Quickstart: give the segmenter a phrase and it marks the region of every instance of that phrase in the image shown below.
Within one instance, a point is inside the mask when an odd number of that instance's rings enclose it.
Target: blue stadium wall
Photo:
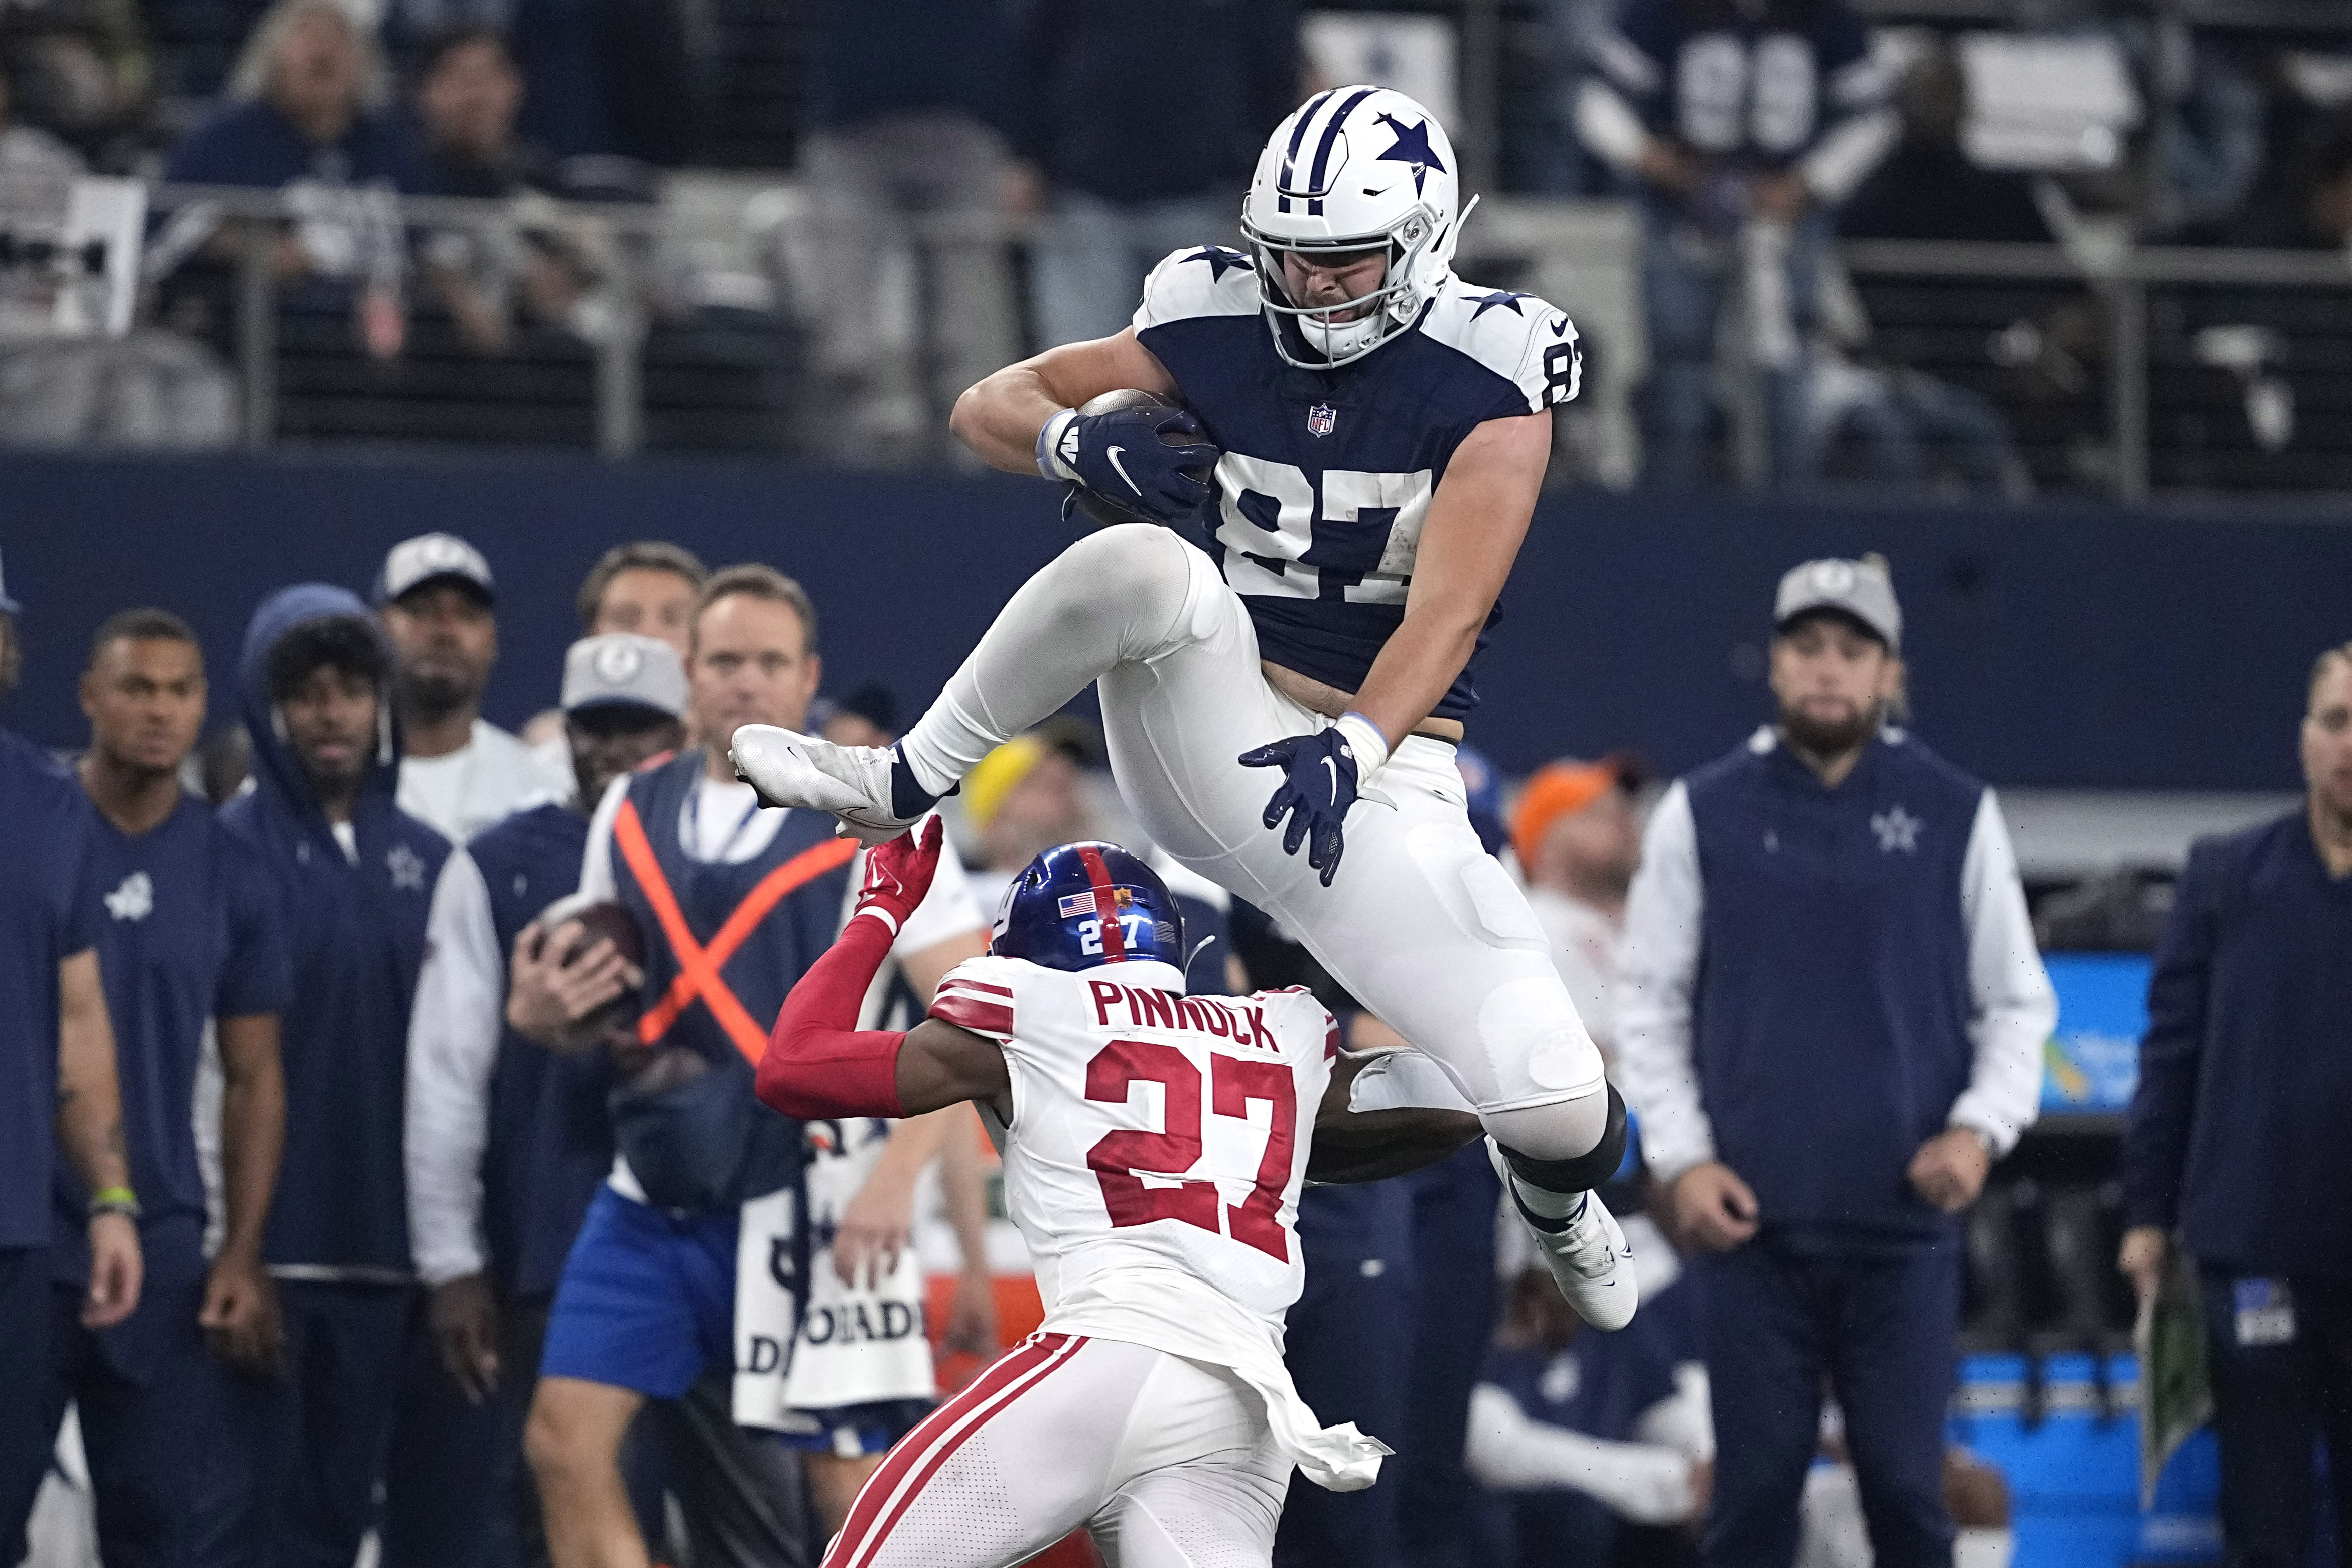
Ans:
[[[2352,637],[2352,526],[2315,517],[2169,517],[2077,510],[1782,505],[1580,494],[1548,499],[1539,510],[1486,661],[1473,738],[1514,773],[1554,756],[1631,747],[1672,770],[1727,749],[1769,711],[1761,674],[1769,597],[1779,572],[1809,556],[1877,550],[1890,558],[1907,615],[1916,728],[1950,758],[1996,781],[2018,786],[2255,789],[2293,788],[2305,674],[2318,649]],[[72,689],[89,635],[110,612],[147,601],[178,611],[198,628],[215,668],[217,712],[246,618],[263,592],[291,580],[322,578],[365,591],[389,544],[426,528],[461,532],[485,550],[500,580],[503,650],[487,711],[509,726],[551,702],[579,577],[605,547],[628,538],[672,538],[717,563],[764,559],[803,579],[822,608],[828,691],[878,678],[913,710],[929,698],[1013,588],[1066,540],[1048,486],[1005,476],[878,476],[719,464],[538,459],[10,457],[0,460],[0,554],[28,653],[24,683],[0,720],[54,747],[85,738]]]

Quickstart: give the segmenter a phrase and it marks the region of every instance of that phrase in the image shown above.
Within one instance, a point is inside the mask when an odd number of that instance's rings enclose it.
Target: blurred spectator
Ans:
[[[1017,334],[1007,250],[996,232],[1007,172],[1003,140],[994,126],[1005,66],[1004,0],[909,0],[894,7],[887,28],[854,0],[833,0],[824,8],[811,89],[811,128],[802,145],[817,275],[824,449],[838,460],[874,462],[877,441],[934,444],[944,436],[943,413],[961,390],[1017,357]],[[917,341],[892,346],[884,338],[881,283],[886,257],[909,222],[934,229],[918,237]]]
[[[119,169],[136,152],[135,136],[148,106],[153,67],[137,0],[16,0],[0,11],[0,76],[12,77],[23,118],[74,144],[80,152]]]
[[[447,1563],[417,1551],[445,1526],[463,1530],[462,1499],[413,1484],[404,1469],[431,1368],[420,1341],[422,1298],[414,1282],[402,1152],[407,1022],[423,952],[430,889],[449,848],[446,839],[395,805],[400,730],[393,716],[394,659],[380,628],[356,595],[315,582],[280,590],[262,601],[247,628],[240,670],[243,719],[254,741],[256,788],[222,809],[222,823],[260,859],[288,934],[295,984],[280,1023],[288,1132],[263,1253],[278,1283],[285,1336],[281,1379],[244,1388],[239,1421],[223,1445],[248,1477],[250,1552],[320,1564],[352,1561],[381,1509],[386,1564]],[[470,1454],[436,1420],[436,1479],[456,1468],[486,1469],[495,1431],[485,1424]]]
[[[2148,989],[2148,1023],[2126,1126],[2123,1167],[2126,1230],[2118,1263],[2147,1298],[2157,1294],[2176,1241],[2200,1270],[2209,1367],[2221,1466],[2221,1519],[2230,1563],[2285,1568],[2352,1555],[2352,1223],[2332,1197],[2352,1181],[2352,1145],[2343,1134],[2352,1104],[2352,643],[2324,652],[2309,676],[2300,748],[2307,798],[2294,812],[2229,837],[2201,840],[2192,847]],[[2314,1526],[2324,1511],[2314,1451],[2324,1444],[2336,1540],[2315,1551]]]
[[[362,339],[373,355],[396,354],[405,335],[399,290],[404,269],[404,242],[397,216],[371,188],[414,193],[425,188],[423,172],[404,127],[386,110],[391,96],[390,78],[373,32],[363,32],[335,0],[278,0],[257,24],[231,76],[227,102],[183,137],[166,160],[165,179],[179,183],[285,188],[292,222],[280,235],[273,259],[279,287],[312,307],[351,298]]]
[[[641,540],[614,547],[603,554],[583,580],[576,602],[583,635],[625,632],[655,637],[669,643],[684,660],[688,654],[694,603],[709,572],[700,560],[683,547],[663,540]]]
[[[488,564],[472,546],[452,535],[436,533],[404,540],[389,551],[375,588],[375,603],[397,656],[399,707],[406,747],[399,776],[400,808],[459,843],[523,805],[565,799],[573,786],[568,769],[554,769],[517,737],[481,718],[480,703],[498,653],[495,589]]]
[[[1586,1329],[1542,1269],[1518,1272],[1472,1406],[1467,1447],[1470,1474],[1499,1494],[1510,1540],[1496,1568],[1538,1568],[1625,1561],[1640,1527],[1696,1525],[1707,1502],[1713,1448],[1690,1289],[1681,1288],[1680,1265],[1642,1216],[1629,1216],[1629,1245],[1643,1266],[1643,1309],[1627,1329],[1606,1336]],[[1645,1563],[1696,1563],[1692,1532],[1677,1531],[1638,1556]]]
[[[608,1051],[558,1055],[538,1048],[505,1024],[508,954],[551,904],[576,889],[591,811],[613,779],[682,743],[688,683],[677,654],[659,640],[615,632],[574,643],[564,660],[562,697],[576,789],[564,799],[520,810],[450,854],[436,883],[410,1030],[405,1135],[411,1240],[441,1366],[472,1401],[499,1411],[496,1494],[511,1517],[519,1565],[544,1561],[546,1547],[537,1493],[522,1463],[522,1437],[561,1266],[615,1150],[605,1103],[616,1078]]]
[[[1042,347],[1109,336],[1129,324],[1147,272],[1172,250],[1234,239],[1242,192],[1267,135],[1302,97],[1297,0],[1171,0],[1145,6],[1120,0],[1037,0],[1020,27],[1010,99],[1013,147],[1025,163],[1015,205],[1045,220],[1031,253],[1034,324]]]
[[[1844,0],[1785,0],[1736,5],[1721,0],[1625,0],[1615,25],[1591,44],[1594,68],[1579,101],[1579,127],[1591,151],[1636,185],[1646,227],[1643,290],[1652,356],[1650,478],[1685,487],[1703,478],[1705,443],[1711,425],[1719,319],[1734,298],[1742,343],[1730,362],[1759,373],[1772,480],[1782,488],[1804,488],[1814,472],[1807,434],[1804,333],[1816,313],[1818,276],[1834,211],[1891,148],[1898,131],[1885,71],[1872,57],[1866,28]]]
[[[876,682],[858,686],[838,703],[831,705],[820,726],[824,737],[835,744],[885,747],[898,738],[899,705],[894,691]]]
[[[2337,118],[2315,136],[2309,145],[2294,157],[2291,176],[2282,187],[2253,204],[2231,231],[2233,243],[2264,247],[2342,250],[2352,246],[2352,119]]]
[[[1606,1054],[1614,1053],[1612,992],[1626,895],[1640,858],[1640,827],[1633,803],[1639,778],[1615,758],[1591,763],[1559,760],[1538,768],[1522,789],[1512,820],[1513,839],[1531,907],[1545,932],[1552,959],[1589,1033]]]
[[[683,0],[516,0],[511,25],[505,29],[528,89],[521,120],[523,133],[561,159],[615,156],[673,168],[687,162],[698,132],[702,95],[689,43],[689,5]]]
[[[1948,1563],[1953,1531],[1939,1485],[1961,1297],[1961,1213],[2039,1109],[2042,1051],[2056,1008],[2033,941],[2014,859],[1994,795],[1886,721],[1902,688],[1901,613],[1882,561],[1821,560],[1790,570],[1774,598],[1770,673],[1778,723],[1672,786],[1650,820],[1630,901],[1617,1002],[1618,1059],[1649,1172],[1669,1188],[1676,1229],[1694,1249],[1718,1455],[1705,1550],[1710,1563],[1788,1563],[1797,1548],[1800,1497],[1815,1452],[1824,1386],[1842,1405],[1877,1559],[1889,1564]]]
[[[1825,257],[1821,273],[1822,312],[1813,341],[1807,402],[1810,443],[1826,477],[1951,496],[1973,495],[2021,501],[2032,496],[2032,484],[2000,412],[1983,395],[1906,366],[1884,363],[1869,353],[1870,322],[1841,260]]]
[[[9,267],[0,277],[0,441],[30,446],[103,443],[134,446],[211,446],[227,444],[236,431],[235,387],[226,371],[199,346],[165,331],[138,327],[120,338],[88,329],[60,330],[58,284],[28,267]],[[16,121],[8,70],[0,68],[0,228],[21,242],[54,237],[66,223],[74,182],[86,172],[79,153],[46,131]]]
[[[419,64],[415,105],[423,138],[426,189],[436,194],[497,199],[556,189],[556,170],[543,152],[515,139],[516,118],[523,99],[523,83],[499,35],[478,26],[438,34],[426,47]],[[480,353],[501,353],[511,348],[517,317],[551,325],[569,325],[597,272],[567,239],[552,208],[525,204],[498,228],[446,229],[427,236],[423,246],[425,276],[467,345]]]
[[[709,570],[692,552],[668,540],[636,540],[606,550],[583,577],[574,603],[583,635],[631,632],[667,642],[682,661],[689,657],[692,610]],[[559,709],[533,716],[520,734],[544,767],[561,770],[571,766],[571,748]]]
[[[1933,36],[1904,76],[1895,101],[1902,120],[1901,141],[1893,154],[1867,177],[1840,216],[1840,230],[1849,236],[1934,240],[2046,242],[2052,237],[2034,201],[2028,174],[1982,167],[1963,151],[1960,133],[1969,116],[1968,79],[1951,46]]]

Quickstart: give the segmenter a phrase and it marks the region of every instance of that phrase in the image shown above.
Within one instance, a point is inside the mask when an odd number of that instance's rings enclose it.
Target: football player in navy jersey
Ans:
[[[97,947],[103,911],[90,862],[96,823],[88,801],[68,773],[39,747],[0,727],[0,1562],[17,1563],[25,1556],[24,1522],[48,1462],[57,1427],[41,1427],[35,1410],[47,1373],[53,1247],[72,1245],[76,1230],[88,1239],[89,1285],[77,1314],[81,1327],[108,1329],[132,1314],[142,1296],[142,1255],[118,1094],[115,1047]],[[53,1220],[52,1179],[60,1163],[71,1166],[97,1197],[61,1237]],[[0,699],[13,691],[20,664],[13,601],[0,583]]]
[[[1589,1322],[1613,1329],[1632,1318],[1637,1290],[1617,1224],[1590,1192],[1622,1157],[1623,1113],[1522,895],[1470,828],[1454,748],[1478,698],[1471,666],[1528,527],[1550,449],[1550,409],[1577,392],[1577,336],[1566,315],[1530,295],[1464,284],[1449,270],[1461,223],[1454,152],[1436,120],[1402,93],[1357,85],[1317,95],[1279,125],[1261,155],[1242,216],[1247,251],[1208,246],[1174,252],[1152,272],[1132,326],[1113,337],[1055,349],[985,378],[960,399],[952,426],[992,465],[1070,483],[1139,522],[1107,528],[1073,545],[1019,591],[937,702],[895,748],[851,748],[757,725],[733,734],[736,766],[771,803],[824,809],[867,839],[895,837],[986,755],[1098,679],[1114,773],[1145,829],[1175,859],[1281,919],[1348,990],[1427,1054],[1397,1063],[1398,1102],[1475,1109],[1510,1169],[1512,1192],[1560,1287]],[[1183,400],[1181,406],[1083,407],[1120,388]]]
[[[256,1379],[276,1375],[278,1306],[260,1253],[284,1128],[277,1021],[292,983],[274,897],[251,853],[220,827],[209,804],[183,789],[177,771],[202,729],[207,687],[200,648],[186,623],[164,612],[144,608],[115,614],[99,631],[79,691],[92,741],[75,771],[93,807],[91,869],[100,895],[99,962],[117,1032],[121,1109],[146,1275],[139,1311],[116,1326],[95,1330],[79,1319],[90,1257],[70,1238],[93,1195],[76,1175],[57,1172],[47,1377],[27,1416],[53,1438],[68,1399],[76,1402],[94,1490],[100,1542],[110,1565],[233,1561],[232,1533],[243,1508],[219,1467],[200,1462],[220,1432],[229,1365]],[[206,1030],[215,1030],[223,1081],[220,1129],[226,1235],[208,1266],[203,1244],[208,1213],[192,1112]]]

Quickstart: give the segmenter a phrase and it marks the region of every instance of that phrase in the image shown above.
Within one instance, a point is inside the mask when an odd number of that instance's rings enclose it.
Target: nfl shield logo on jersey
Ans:
[[[1326,436],[1331,434],[1336,424],[1337,412],[1330,404],[1318,404],[1308,409],[1306,418],[1307,426],[1310,433],[1318,437]]]

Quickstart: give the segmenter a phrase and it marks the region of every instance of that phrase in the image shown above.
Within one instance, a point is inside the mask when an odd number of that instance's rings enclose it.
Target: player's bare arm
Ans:
[[[1351,707],[1373,722],[1392,747],[1427,717],[1465,667],[1524,542],[1549,457],[1552,422],[1548,413],[1486,420],[1462,441],[1430,503],[1403,619],[1374,663]]]
[[[1037,439],[1046,422],[1062,410],[1076,407],[1106,392],[1131,388],[1172,396],[1179,391],[1173,378],[1129,328],[1111,337],[1057,347],[999,371],[969,388],[960,396],[950,417],[951,431],[989,465],[1011,473],[1035,474]]]
[[[1315,1183],[1347,1184],[1374,1181],[1420,1169],[1446,1158],[1482,1134],[1481,1124],[1474,1113],[1430,1108],[1401,1108],[1356,1113],[1349,1108],[1355,1078],[1381,1053],[1341,1051],[1316,1118],[1307,1178]]]
[[[95,948],[68,956],[59,965],[58,1082],[56,1128],[59,1147],[93,1196],[93,1211],[88,1222],[92,1270],[81,1318],[85,1327],[105,1328],[125,1320],[139,1303],[142,1264],[121,1108],[115,1043]]]
[[[261,1260],[263,1234],[280,1163],[284,1131],[284,1097],[278,1021],[275,1013],[225,1017],[216,1021],[224,1081],[221,1119],[226,1237],[207,1279],[198,1322],[216,1352],[249,1376],[268,1377],[277,1370],[281,1329],[275,1287]]]

